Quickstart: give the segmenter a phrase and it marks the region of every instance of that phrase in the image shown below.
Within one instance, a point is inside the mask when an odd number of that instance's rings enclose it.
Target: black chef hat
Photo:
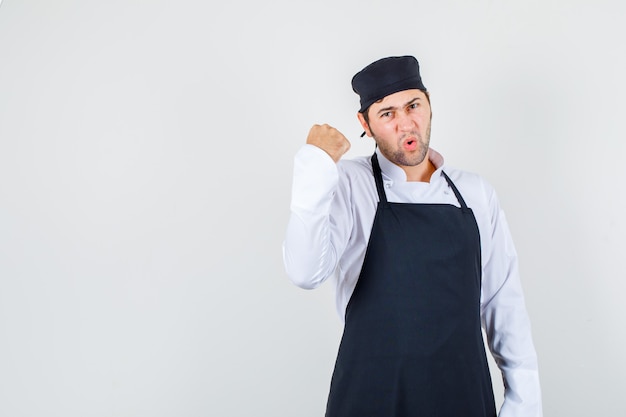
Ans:
[[[422,82],[419,71],[419,64],[415,57],[411,56],[399,56],[397,57],[389,57],[383,58],[372,63],[365,67],[352,78],[352,87],[355,93],[359,94],[361,107],[359,112],[363,113],[373,103],[383,98],[388,95],[401,91],[411,89],[418,89],[426,92],[426,89]]]

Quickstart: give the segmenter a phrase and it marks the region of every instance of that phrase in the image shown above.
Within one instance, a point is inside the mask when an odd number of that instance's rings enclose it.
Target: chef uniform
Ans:
[[[479,231],[473,214],[452,181],[443,174],[461,205],[389,203],[386,198],[379,164],[374,153],[372,163],[379,201],[362,271],[346,310],[344,331],[333,376],[326,417],[362,417],[367,416],[492,417],[496,415],[491,384],[480,325],[480,296],[481,268]]]
[[[498,273],[487,283],[489,300],[482,299],[484,261],[480,230],[493,227],[493,213],[500,211],[491,193],[476,176],[453,174],[470,187],[471,201],[479,204],[480,217],[479,226],[472,209],[455,184],[441,167],[444,162],[439,154],[431,150],[431,163],[438,166],[434,202],[389,202],[385,190],[390,184],[381,173],[379,155],[389,171],[400,170],[377,151],[367,163],[362,158],[339,169],[334,166],[326,168],[328,159],[319,148],[308,145],[297,156],[291,216],[284,248],[285,267],[293,282],[304,288],[314,288],[331,276],[337,279],[337,304],[345,325],[332,379],[325,417],[494,417],[496,413],[481,331],[481,321],[486,322],[487,332],[508,385],[501,416],[542,417],[541,402],[535,354],[516,269],[511,269],[511,247],[504,219],[496,220],[499,231],[485,237],[487,248],[496,243],[505,245],[507,250],[489,251],[489,270]],[[386,57],[371,64],[355,75],[351,84],[361,100],[361,112],[366,111],[373,102],[399,91],[414,89],[425,91],[415,57]],[[342,178],[335,191],[316,186],[312,181],[329,184],[338,173]],[[330,201],[340,209],[335,218],[327,218]],[[454,200],[438,201],[445,194]],[[366,224],[360,222],[368,218],[373,219]],[[342,196],[333,201],[336,192]]]

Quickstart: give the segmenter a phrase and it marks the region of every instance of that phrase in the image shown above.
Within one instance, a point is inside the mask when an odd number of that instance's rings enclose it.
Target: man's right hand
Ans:
[[[336,129],[326,124],[321,125],[314,125],[309,132],[306,143],[317,146],[329,154],[334,161],[338,162],[341,157],[350,149],[350,143],[344,135]]]

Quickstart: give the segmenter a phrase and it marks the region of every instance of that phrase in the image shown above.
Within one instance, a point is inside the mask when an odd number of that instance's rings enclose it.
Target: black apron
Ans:
[[[480,325],[481,263],[480,235],[474,215],[449,177],[443,174],[462,207],[446,204],[412,204],[387,202],[380,167],[375,153],[372,162],[379,201],[360,277],[346,309],[344,330],[332,379],[325,417],[495,417],[496,413],[491,382]]]

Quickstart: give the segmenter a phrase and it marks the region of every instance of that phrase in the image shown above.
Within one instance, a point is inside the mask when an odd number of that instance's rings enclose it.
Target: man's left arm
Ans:
[[[498,202],[495,192],[491,189],[487,194],[490,219],[490,236],[480,236],[483,241],[483,273],[481,310],[482,316],[482,324],[485,330],[490,350],[502,374],[505,388],[504,401],[498,417],[542,417],[542,404],[536,351],[532,339],[530,322],[527,312],[518,267],[518,258],[504,214]]]

